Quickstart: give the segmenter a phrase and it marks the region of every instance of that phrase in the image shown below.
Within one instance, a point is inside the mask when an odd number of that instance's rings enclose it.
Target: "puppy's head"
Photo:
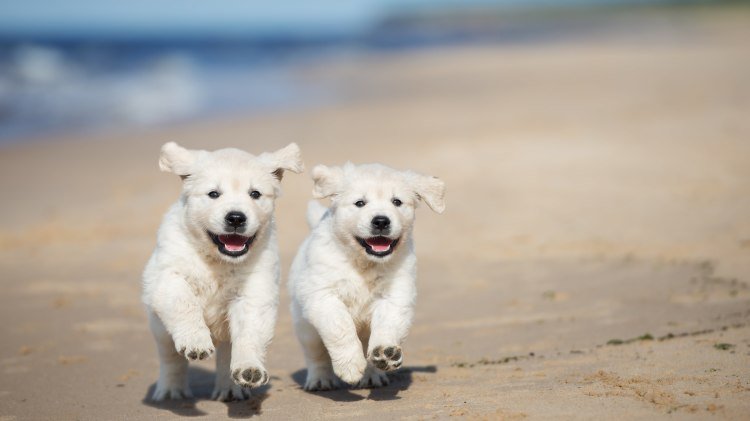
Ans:
[[[445,184],[435,177],[424,176],[410,171],[398,171],[379,164],[355,165],[348,163],[342,167],[328,167],[320,165],[313,168],[312,175],[314,182],[313,194],[316,199],[331,197],[334,232],[336,236],[355,253],[375,262],[387,262],[400,244],[405,243],[411,233],[417,204],[421,199],[433,210],[441,214],[444,209]]]
[[[179,175],[184,180],[181,201],[183,206],[185,223],[196,244],[208,253],[225,261],[237,263],[243,261],[257,239],[262,237],[273,213],[275,199],[280,192],[280,180],[286,170],[298,173],[304,170],[297,144],[291,144],[280,150],[255,156],[237,149],[223,149],[212,152],[186,149],[170,141],[162,147],[159,163],[161,170]]]

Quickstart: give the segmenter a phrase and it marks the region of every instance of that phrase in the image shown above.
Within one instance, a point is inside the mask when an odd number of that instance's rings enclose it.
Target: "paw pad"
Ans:
[[[374,366],[382,370],[387,371],[395,370],[402,365],[403,357],[401,347],[393,345],[395,346],[379,346],[374,348],[370,356],[370,360]]]
[[[236,384],[248,388],[257,387],[266,384],[269,378],[267,372],[263,369],[253,367],[243,369],[239,368],[233,371],[232,376]]]
[[[193,361],[198,360],[203,360],[208,358],[214,353],[214,349],[210,348],[206,349],[198,349],[194,348],[188,350],[187,347],[182,347],[179,351],[179,353],[189,360]]]

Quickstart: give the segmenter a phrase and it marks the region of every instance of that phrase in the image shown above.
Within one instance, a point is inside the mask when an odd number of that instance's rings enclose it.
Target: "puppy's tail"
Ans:
[[[313,229],[321,220],[325,214],[329,209],[315,200],[311,200],[308,204],[307,213],[307,221],[310,229]]]

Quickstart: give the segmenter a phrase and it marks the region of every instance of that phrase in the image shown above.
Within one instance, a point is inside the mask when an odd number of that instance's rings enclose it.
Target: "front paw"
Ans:
[[[384,371],[391,371],[397,369],[402,365],[403,359],[403,354],[400,346],[395,345],[391,346],[376,346],[371,352],[369,359],[374,366]]]
[[[252,388],[264,385],[268,382],[269,378],[267,371],[261,367],[245,366],[247,367],[239,367],[232,370],[232,377],[236,384],[245,388]]]
[[[214,345],[209,334],[205,334],[198,338],[174,338],[175,346],[178,353],[182,355],[187,359],[191,361],[208,359],[215,351]]]
[[[358,357],[346,363],[333,363],[333,368],[336,375],[343,381],[350,385],[356,385],[362,378],[368,363],[360,353]]]

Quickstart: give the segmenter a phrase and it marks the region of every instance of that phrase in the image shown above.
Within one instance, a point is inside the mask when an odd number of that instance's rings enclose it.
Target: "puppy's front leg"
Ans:
[[[395,288],[386,295],[374,303],[371,325],[371,333],[367,353],[369,361],[376,367],[384,371],[389,371],[397,369],[403,364],[403,354],[400,346],[407,335],[413,316],[413,304],[416,293],[411,280],[404,280],[399,288]]]
[[[272,339],[277,316],[278,294],[278,278],[271,274],[255,274],[248,282],[240,293],[239,297],[230,304],[228,313],[231,339],[232,343],[231,352],[231,369],[232,377],[238,385],[249,388],[261,386],[268,382],[269,377],[264,365],[266,349]]]
[[[168,332],[172,337],[176,351],[189,360],[202,360],[211,356],[214,352],[214,347],[210,332],[205,322],[201,304],[185,280],[177,276],[161,278],[155,288],[150,295],[150,300],[146,303],[160,320]]]
[[[337,298],[323,294],[319,294],[307,298],[306,302],[311,304],[305,313],[311,323],[317,330],[331,358],[334,372],[340,379],[349,384],[356,384],[362,377],[367,365],[354,322],[345,305]]]

